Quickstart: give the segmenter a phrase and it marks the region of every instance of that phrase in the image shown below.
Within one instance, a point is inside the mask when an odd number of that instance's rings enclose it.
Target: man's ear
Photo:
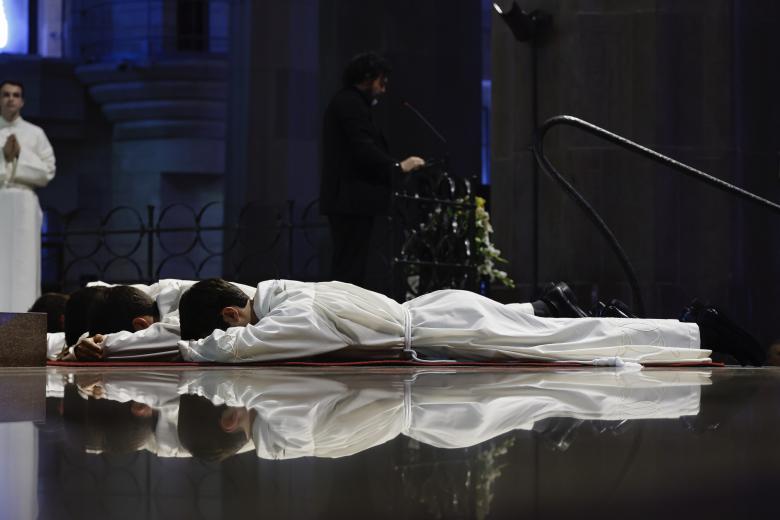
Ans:
[[[220,313],[223,319],[228,325],[233,326],[238,326],[239,322],[239,312],[237,308],[233,306],[227,306],[222,309]]]
[[[152,408],[145,404],[132,401],[130,407],[130,411],[133,416],[138,417],[151,417],[153,412]]]
[[[132,320],[132,324],[134,331],[143,330],[151,326],[152,322],[148,318],[143,316],[139,316]]]
[[[231,433],[235,431],[239,428],[240,424],[240,415],[237,409],[232,408],[228,408],[222,412],[220,419],[220,427],[223,431],[227,433]]]

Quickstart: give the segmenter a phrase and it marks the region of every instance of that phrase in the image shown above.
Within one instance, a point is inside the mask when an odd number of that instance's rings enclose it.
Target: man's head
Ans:
[[[769,366],[780,366],[780,339],[771,343],[767,349],[766,361],[765,364]]]
[[[65,388],[63,403],[63,421],[68,442],[76,448],[107,453],[130,453],[141,449],[153,435],[159,414],[147,405],[133,401],[121,402],[89,396],[83,398],[75,384],[68,384]]]
[[[190,452],[193,456],[210,461],[221,461],[233,455],[246,444],[250,436],[252,416],[251,412],[243,408],[229,407],[225,405],[216,405],[205,397],[194,395],[182,395],[180,399],[177,432],[182,446]]]
[[[251,300],[237,287],[221,279],[208,279],[195,284],[182,295],[179,305],[181,336],[183,340],[195,340],[209,336],[216,329],[225,330],[230,327],[239,326],[245,326],[257,320],[252,309]]]
[[[159,320],[159,313],[155,301],[141,290],[130,286],[115,286],[109,288],[101,305],[95,307],[91,310],[89,328],[90,334],[108,334],[121,331],[133,331],[142,330]]]
[[[18,117],[24,104],[24,86],[19,82],[7,80],[0,83],[0,109],[3,118],[8,121],[12,121]]]
[[[29,312],[43,313],[47,314],[47,332],[51,333],[64,332],[65,310],[69,295],[61,293],[45,293],[35,301],[29,310]]]
[[[352,58],[344,70],[342,79],[344,86],[354,86],[368,93],[373,99],[385,93],[389,75],[392,69],[389,63],[383,57],[371,52],[360,54]]]
[[[84,287],[73,292],[67,302],[65,308],[65,331],[66,341],[68,345],[74,345],[82,334],[90,330],[90,318],[92,313],[92,309],[101,305],[108,291],[107,287],[99,286],[97,287]]]

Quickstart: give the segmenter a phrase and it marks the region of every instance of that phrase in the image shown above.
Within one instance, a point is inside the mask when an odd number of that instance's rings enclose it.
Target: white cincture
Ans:
[[[443,359],[435,360],[419,358],[416,352],[412,347],[412,323],[411,314],[407,306],[403,303],[402,308],[404,315],[404,353],[406,357],[418,362],[427,363],[452,363],[455,361],[448,359]]]
[[[412,325],[411,324],[411,315],[409,310],[407,306],[403,305],[402,307],[404,315],[404,353],[410,353],[414,356],[416,356],[412,348],[411,343],[412,343],[411,332]]]
[[[18,164],[18,158],[15,158],[12,163],[11,173],[5,180],[3,184],[3,188],[14,187],[18,187],[14,183],[15,178]]]

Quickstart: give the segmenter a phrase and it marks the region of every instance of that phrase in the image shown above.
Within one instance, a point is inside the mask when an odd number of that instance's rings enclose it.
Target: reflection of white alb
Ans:
[[[475,360],[525,360],[590,362],[595,359],[617,356],[631,362],[675,362],[708,360],[709,350],[700,350],[698,325],[671,320],[600,318],[540,318],[526,312],[517,304],[505,305],[471,292],[454,290],[437,291],[400,304],[380,294],[341,282],[308,283],[283,280],[272,280],[259,283],[253,307],[260,321],[253,325],[214,331],[212,335],[200,340],[180,343],[183,359],[192,361],[243,362],[291,359],[324,354],[351,359],[398,358],[406,348],[422,356]]]
[[[104,393],[104,398],[120,402],[127,402],[132,401],[144,404],[156,411],[158,415],[155,425],[154,434],[142,448],[163,457],[186,457],[190,456],[188,451],[181,446],[178,437],[177,425],[179,406],[179,396],[177,392],[179,381],[179,374],[170,372],[143,371],[130,374],[126,373],[103,373],[101,383]]]
[[[214,403],[251,409],[257,414],[252,427],[252,436],[258,456],[271,459],[285,459],[305,456],[340,457],[351,455],[384,443],[402,434],[426,444],[442,448],[461,448],[475,445],[516,429],[530,430],[537,421],[554,417],[569,417],[587,420],[667,419],[699,414],[700,385],[709,384],[709,373],[701,371],[662,371],[642,372],[605,369],[572,372],[494,373],[443,373],[419,371],[411,376],[407,373],[344,373],[311,375],[298,371],[270,369],[266,370],[226,374],[222,371],[184,372],[181,393],[194,393],[210,398]]]
[[[0,147],[4,146],[10,135],[15,135],[22,151],[14,167],[14,162],[6,162],[4,154],[0,152],[0,312],[25,312],[40,294],[40,256],[42,213],[33,188],[45,186],[55,175],[55,159],[53,150],[42,129],[25,121],[20,116],[11,123],[0,117]],[[8,183],[13,174],[13,181]]]

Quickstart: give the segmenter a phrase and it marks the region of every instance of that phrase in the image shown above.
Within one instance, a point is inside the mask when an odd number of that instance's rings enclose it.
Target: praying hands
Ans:
[[[10,162],[19,157],[21,149],[20,145],[15,135],[11,134],[7,139],[5,144],[3,148],[3,151],[6,162]]]

